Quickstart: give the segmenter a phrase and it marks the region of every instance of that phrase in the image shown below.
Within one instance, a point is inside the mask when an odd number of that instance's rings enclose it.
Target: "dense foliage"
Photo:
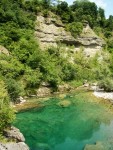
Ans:
[[[14,118],[14,112],[10,106],[9,103],[9,99],[8,94],[6,88],[6,86],[2,80],[0,80],[0,136],[3,130],[4,129],[8,127],[10,125]]]
[[[10,109],[9,104],[9,100],[15,102],[19,96],[25,95],[29,95],[29,91],[39,88],[42,82],[47,82],[54,89],[52,90],[57,90],[59,84],[66,82],[70,82],[76,86],[80,84],[85,80],[92,81],[100,81],[99,85],[108,91],[113,90],[113,83],[111,82],[113,77],[113,26],[113,16],[109,16],[108,20],[105,17],[104,11],[102,8],[98,8],[96,4],[87,0],[76,0],[70,7],[66,1],[52,0],[28,0],[30,1],[22,0],[0,0],[0,45],[1,45],[7,48],[10,54],[9,55],[1,54],[0,52],[0,90],[1,88],[0,97],[0,133],[6,127],[10,124],[14,117],[12,109]],[[82,32],[83,26],[83,22],[87,20],[89,24],[94,30],[98,35],[105,39],[107,44],[106,51],[110,52],[111,58],[110,56],[107,60],[105,56],[100,64],[97,56],[90,59],[86,59],[83,54],[82,50],[74,55],[73,61],[74,63],[71,62],[70,57],[70,51],[65,58],[62,53],[62,49],[60,46],[56,48],[51,47],[45,51],[41,50],[38,43],[35,39],[34,35],[34,31],[36,15],[40,13],[47,17],[49,16],[50,12],[60,16],[62,21],[65,25],[66,30],[70,31],[73,36],[76,37]],[[106,76],[108,77],[106,80]]]

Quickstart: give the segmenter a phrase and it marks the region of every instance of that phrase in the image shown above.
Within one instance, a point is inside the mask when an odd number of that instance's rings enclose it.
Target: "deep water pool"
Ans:
[[[93,144],[97,141],[100,141],[104,143],[107,141],[109,142],[113,137],[113,114],[111,110],[109,109],[107,105],[93,101],[93,97],[88,96],[88,94],[83,92],[77,92],[74,94],[69,94],[63,97],[64,98],[57,97],[51,98],[47,101],[43,102],[43,100],[42,99],[43,107],[30,109],[30,110],[23,111],[18,113],[16,121],[14,123],[15,126],[19,128],[24,135],[26,139],[26,143],[27,143],[31,150],[83,150],[85,145],[88,144]],[[72,102],[69,106],[64,108],[58,105],[59,102],[65,100]],[[36,99],[35,102],[36,104]]]

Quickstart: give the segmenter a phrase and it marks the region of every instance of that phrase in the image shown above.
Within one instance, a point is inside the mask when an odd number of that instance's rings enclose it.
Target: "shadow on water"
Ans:
[[[17,119],[14,125],[20,129],[24,135],[26,139],[26,143],[30,146],[31,150],[83,150],[84,146],[87,144],[94,143],[97,141],[103,141],[109,139],[109,137],[113,135],[113,130],[112,132],[113,125],[112,120],[113,116],[108,113],[107,109],[104,105],[88,102],[86,102],[86,98],[88,98],[84,93],[80,94],[81,93],[70,96],[71,95],[69,95],[65,97],[65,99],[71,101],[71,105],[69,107],[63,108],[57,105],[59,101],[62,101],[60,99],[56,98],[52,98],[48,101],[44,102],[45,106],[41,108],[36,108],[21,112],[17,114]]]

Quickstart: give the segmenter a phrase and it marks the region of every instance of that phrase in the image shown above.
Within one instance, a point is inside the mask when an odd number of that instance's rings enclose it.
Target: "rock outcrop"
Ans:
[[[94,32],[90,27],[87,21],[86,23],[85,21],[84,25],[83,30],[80,36],[76,39],[75,50],[76,51],[77,51],[81,48],[79,47],[83,48],[84,52],[84,53],[87,57],[90,56],[92,57],[93,56],[97,53],[99,54],[103,51],[101,51],[103,47],[105,44],[104,40],[103,40],[94,33]]]
[[[10,127],[12,128],[9,130],[4,130],[4,135],[6,138],[7,139],[10,141],[11,141],[13,142],[1,143],[0,141],[0,150],[29,150],[29,147],[24,143],[25,141],[25,139],[23,135],[20,131],[20,130],[14,127]]]
[[[102,48],[105,43],[102,39],[97,36],[90,27],[87,22],[84,23],[84,27],[82,32],[80,36],[75,39],[71,34],[70,32],[65,31],[65,30],[64,26],[60,20],[55,18],[55,16],[47,18],[44,18],[44,17],[40,15],[41,16],[37,16],[36,26],[35,31],[35,35],[39,42],[42,49],[44,49],[51,46],[57,46],[59,42],[67,45],[67,47],[73,45],[74,47],[71,51],[74,53],[82,48],[84,50],[84,54],[88,57],[93,56],[97,53],[101,53]],[[70,48],[68,49],[70,50]]]
[[[36,37],[39,41],[41,47],[44,48],[51,46],[57,46],[58,41],[59,42],[67,44],[72,45],[75,43],[75,39],[71,36],[70,32],[66,32],[62,23],[54,18],[50,17],[52,18],[45,18],[42,16],[37,16],[36,26],[35,31],[35,35]]]
[[[29,150],[28,146],[23,142],[16,143],[12,142],[8,143],[0,143],[0,150]]]
[[[23,135],[20,131],[20,130],[15,127],[12,126],[10,130],[4,130],[4,133],[5,137],[6,137],[11,140],[13,140],[17,142],[25,142],[25,139]]]
[[[107,150],[103,145],[101,142],[98,142],[94,145],[90,145],[88,144],[86,145],[84,150]]]

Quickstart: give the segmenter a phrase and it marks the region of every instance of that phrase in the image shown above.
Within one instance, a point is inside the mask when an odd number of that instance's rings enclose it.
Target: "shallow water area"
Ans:
[[[26,139],[26,142],[29,146],[31,150],[83,150],[86,144],[93,144],[98,141],[100,141],[103,143],[107,142],[111,144],[112,149],[113,149],[111,140],[113,139],[113,111],[109,109],[107,105],[93,101],[93,97],[90,97],[88,93],[84,92],[77,92],[73,94],[69,94],[61,98],[62,97],[55,97],[51,98],[47,101],[42,101],[43,103],[43,107],[39,107],[20,112],[17,114],[17,118],[15,122],[14,123],[15,126],[19,128],[24,135]],[[61,105],[58,103],[64,101],[69,101],[70,105],[65,107]],[[35,102],[36,104],[36,99]]]

